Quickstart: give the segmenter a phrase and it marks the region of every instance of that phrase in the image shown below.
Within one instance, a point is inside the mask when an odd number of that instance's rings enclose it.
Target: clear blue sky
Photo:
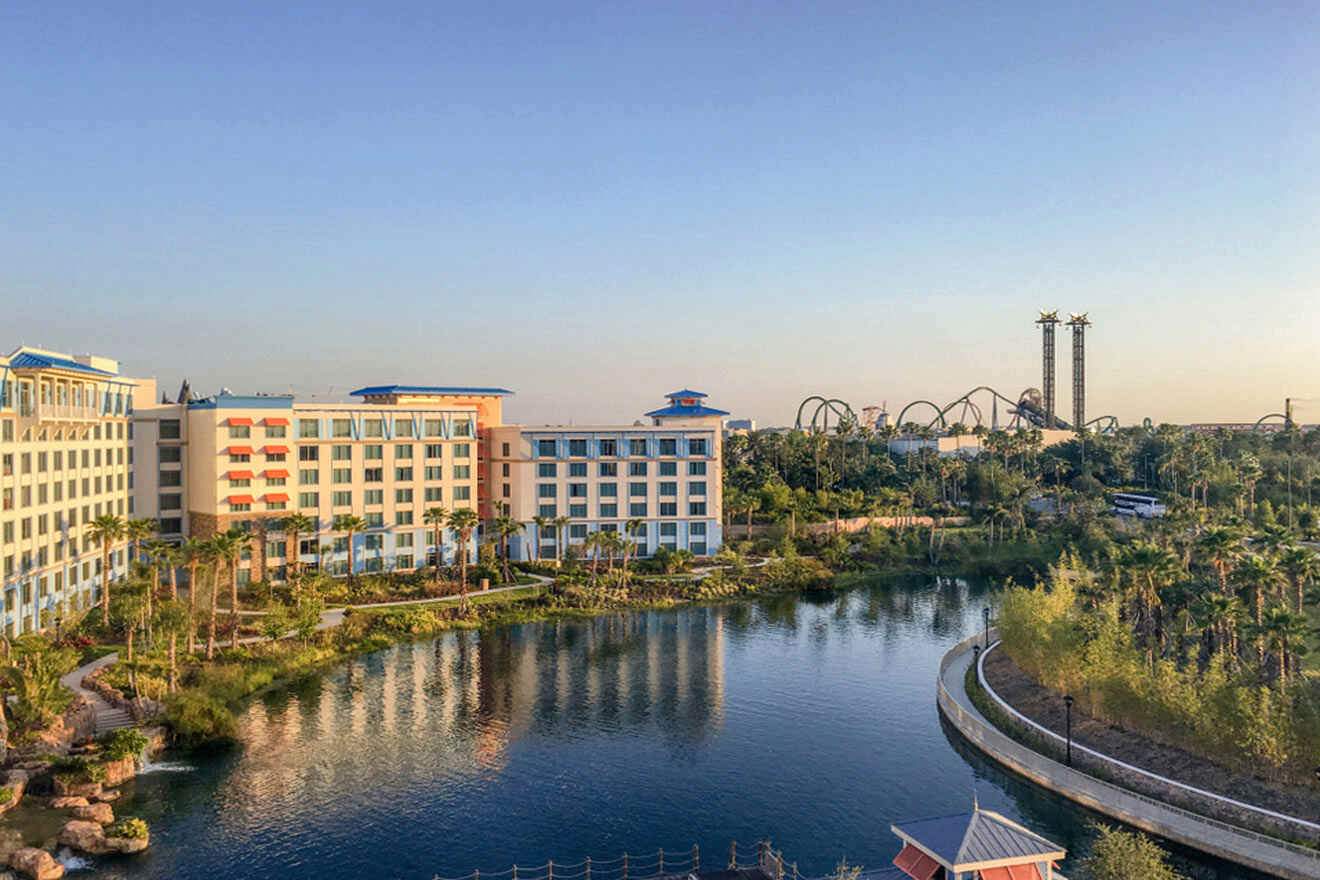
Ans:
[[[950,397],[983,382],[1010,393],[1040,382],[1036,308],[1091,311],[1089,412],[1134,420],[1246,419],[1280,407],[1285,394],[1309,400],[1298,417],[1320,422],[1320,52],[1320,4],[1300,3],[579,3],[60,3],[13,0],[0,6],[0,315],[0,349],[24,343],[121,357],[126,371],[197,389],[336,391],[376,382],[501,384],[519,391],[506,413],[522,421],[629,421],[673,387],[701,387],[716,405],[770,424],[789,422],[800,397],[819,391],[861,404]],[[1064,365],[1060,409],[1070,408]]]

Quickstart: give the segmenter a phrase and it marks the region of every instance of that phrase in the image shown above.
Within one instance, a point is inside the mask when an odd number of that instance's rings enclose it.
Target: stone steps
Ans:
[[[122,709],[108,708],[98,710],[95,717],[94,735],[98,737],[107,731],[134,726],[134,722],[130,713]]]

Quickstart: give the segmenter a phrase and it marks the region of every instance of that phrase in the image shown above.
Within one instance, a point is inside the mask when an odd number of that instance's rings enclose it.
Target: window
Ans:
[[[283,462],[286,460],[286,454],[284,453],[266,452],[266,460],[268,463]]]
[[[659,533],[662,538],[667,537],[677,537],[677,523],[671,522],[666,523],[661,523],[659,527]]]
[[[587,494],[587,484],[583,483],[570,483],[568,486],[568,491],[569,497],[585,498]]]
[[[315,485],[319,483],[319,470],[299,470],[299,485]]]
[[[464,500],[470,500],[471,494],[471,486],[455,486],[453,490],[453,497],[455,501]]]
[[[599,454],[603,457],[613,457],[617,456],[617,440],[610,438],[598,440],[599,450]]]
[[[228,427],[228,437],[231,439],[247,439],[251,437],[251,427],[246,425],[232,425]]]
[[[557,497],[557,488],[556,484],[550,483],[537,484],[537,494],[539,498],[553,498]]]
[[[413,501],[413,489],[409,488],[399,488],[395,490],[395,502],[398,504],[411,504]]]
[[[160,471],[158,476],[159,480],[159,485],[167,487],[178,487],[182,485],[182,471],[171,470],[169,471]]]
[[[159,520],[159,529],[162,534],[182,534],[182,519],[178,517],[164,517]],[[71,570],[71,585],[73,582],[73,575],[76,574],[76,570]]]
[[[402,482],[409,482],[413,480],[413,468],[409,466],[410,467],[395,467],[395,480]]]
[[[394,452],[395,460],[411,460],[413,456],[413,448],[412,444],[396,444]]]
[[[363,432],[365,437],[370,438],[382,438],[384,424],[382,420],[378,419],[365,419],[363,422]]]
[[[688,474],[694,476],[702,476],[706,475],[707,471],[706,469],[707,465],[705,461],[693,461],[688,463]]]
[[[363,446],[364,459],[371,460],[383,460],[383,446],[380,444],[367,444]]]
[[[319,437],[319,421],[315,419],[298,419],[299,429],[299,437],[305,439],[315,439]]]
[[[179,419],[162,419],[159,423],[159,439],[180,439],[181,435],[181,424]],[[7,425],[12,423],[6,422]]]
[[[557,515],[557,506],[554,504],[540,504],[538,507],[538,515],[548,518],[555,518]]]
[[[613,462],[601,462],[598,467],[598,475],[601,477],[616,477],[618,473],[617,463]]]
[[[662,501],[659,505],[659,516],[664,517],[673,517],[678,515],[677,510],[677,502],[666,502]]]
[[[378,528],[383,526],[384,522],[383,512],[365,512],[363,518],[368,528]],[[378,538],[381,536],[373,536]]]
[[[383,468],[378,467],[376,468],[368,468],[364,469],[364,482],[383,482]]]
[[[383,490],[379,489],[370,489],[364,491],[364,503],[367,505],[382,505],[384,496]]]
[[[352,438],[352,419],[344,418],[331,419],[331,436],[334,438]]]
[[[568,476],[584,478],[587,476],[587,462],[571,462],[569,465],[569,471]]]
[[[699,502],[689,502],[689,516],[706,516],[706,502],[703,501]]]
[[[618,515],[618,507],[617,503],[602,503],[599,506],[599,516],[603,518],[616,518]]]
[[[266,483],[267,487],[282,486],[286,485],[286,478],[282,477],[266,476]]]
[[[286,543],[283,541],[267,541],[266,546],[265,555],[269,558],[282,558],[286,556]]]
[[[638,476],[646,476],[648,472],[648,463],[644,461],[640,462],[629,462],[629,476],[637,477]]]
[[[658,485],[658,494],[662,496],[677,496],[677,482],[660,482]]]
[[[228,458],[229,464],[250,462],[251,455],[240,453],[238,454],[230,454]],[[87,482],[84,479],[84,484]]]
[[[585,518],[587,515],[587,506],[584,502],[579,504],[570,504],[568,516],[575,518]]]
[[[285,510],[287,506],[286,502],[282,501],[268,501],[266,504],[266,510]]]
[[[348,444],[336,444],[331,447],[331,459],[337,461],[351,461],[352,457],[352,446]]]
[[[690,456],[705,456],[708,454],[707,449],[707,440],[703,438],[697,438],[688,440],[688,451]]]
[[[442,487],[424,487],[424,501],[428,503],[443,503],[443,491]]]
[[[410,547],[414,547],[414,535],[411,533],[404,533],[396,536],[395,541],[395,546],[399,548]]]
[[[180,463],[182,459],[182,448],[178,446],[166,446],[158,448],[158,460],[162,463]],[[57,463],[56,470],[60,469]]]
[[[569,539],[582,540],[587,537],[588,529],[587,524],[571,524],[569,527]]]
[[[629,517],[645,517],[648,515],[647,510],[648,506],[646,502],[630,502],[629,507]]]
[[[439,419],[426,419],[424,422],[424,429],[427,437],[439,437],[443,436],[443,421]]]
[[[538,456],[547,457],[553,457],[557,455],[556,445],[556,441],[552,439],[542,439],[537,441],[537,452]]]
[[[502,470],[502,477],[508,478],[511,474],[510,465],[507,461],[501,464]]]
[[[706,496],[707,484],[705,481],[692,481],[688,483],[688,492],[690,496]]]
[[[537,466],[537,476],[540,478],[555,478],[557,475],[557,465],[553,462],[540,462]]]
[[[413,510],[402,510],[395,513],[395,524],[400,526],[413,524]]]
[[[463,480],[470,479],[471,473],[471,469],[470,465],[455,465],[453,468],[453,478],[456,480]]]
[[[659,449],[658,455],[662,456],[675,456],[677,453],[677,441],[673,438],[662,438],[658,439]]]
[[[315,508],[319,506],[319,496],[317,492],[299,492],[299,506],[303,508]]]
[[[245,512],[251,510],[251,503],[230,503],[229,506],[231,512]]]
[[[458,458],[470,458],[470,444],[465,442],[463,443],[455,443],[453,446],[453,457]]]
[[[313,446],[299,446],[299,461],[304,462],[314,462],[319,461],[319,447]]]
[[[706,523],[691,523],[689,526],[689,536],[705,536],[707,533]]]
[[[602,498],[609,497],[617,497],[618,493],[618,483],[602,483],[598,485],[598,493]]]
[[[230,488],[242,488],[251,486],[251,480],[246,478],[231,478],[228,482]]]
[[[409,438],[413,436],[413,424],[411,420],[407,419],[394,419],[394,436],[398,438]]]
[[[428,459],[442,459],[444,446],[441,444],[426,444],[424,450],[425,457]]]
[[[352,491],[336,491],[332,493],[332,506],[338,507],[343,506],[352,506]]]
[[[158,507],[162,510],[181,510],[182,505],[181,494],[177,493],[169,493],[167,494],[162,494],[158,496]]]
[[[471,420],[466,419],[455,421],[453,427],[453,435],[456,437],[468,437],[472,436],[472,425]]]
[[[644,482],[631,482],[629,485],[629,493],[630,497],[645,497],[647,494],[647,484]]]
[[[334,468],[332,471],[332,482],[336,484],[350,484],[352,481],[352,472],[350,468]]]
[[[587,439],[569,439],[569,455],[573,457],[585,457],[587,454]]]
[[[424,470],[424,479],[428,481],[439,481],[443,479],[443,467],[426,467]]]
[[[677,476],[677,461],[662,461],[658,463],[659,465],[659,476]]]
[[[266,425],[264,431],[265,437],[269,439],[285,438],[287,431],[285,425]]]
[[[629,440],[629,455],[634,456],[645,456],[647,453],[647,440],[644,438],[633,438]]]

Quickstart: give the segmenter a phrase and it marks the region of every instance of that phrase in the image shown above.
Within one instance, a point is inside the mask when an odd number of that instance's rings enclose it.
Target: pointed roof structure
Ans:
[[[969,813],[913,821],[891,826],[891,830],[906,844],[893,863],[915,880],[929,880],[940,866],[951,872],[975,872],[983,880],[1048,880],[1053,862],[1066,856],[1065,849],[1000,814],[977,806]]]
[[[703,401],[708,396],[701,392],[685,389],[665,395],[669,401],[670,405],[644,414],[652,419],[657,417],[728,416],[729,412],[706,406]]]

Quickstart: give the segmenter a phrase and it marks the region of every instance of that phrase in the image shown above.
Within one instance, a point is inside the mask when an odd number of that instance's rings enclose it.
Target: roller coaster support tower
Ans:
[[[1036,323],[1042,328],[1042,363],[1043,367],[1042,392],[1044,411],[1044,428],[1049,429],[1056,428],[1055,409],[1056,392],[1055,373],[1055,330],[1059,320],[1057,311],[1046,312],[1042,310]]]
[[[1087,317],[1087,313],[1071,314],[1067,325],[1073,330],[1073,406],[1074,410],[1073,423],[1079,430],[1086,425],[1085,408],[1085,329],[1092,324]]]

